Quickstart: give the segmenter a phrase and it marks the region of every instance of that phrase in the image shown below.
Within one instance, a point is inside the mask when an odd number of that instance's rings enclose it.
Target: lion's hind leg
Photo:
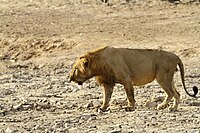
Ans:
[[[166,108],[173,97],[174,96],[174,92],[172,90],[172,86],[171,88],[169,87],[162,87],[165,91],[167,95],[166,96],[166,97],[162,103],[157,106],[157,108],[158,110],[163,109],[165,109]]]
[[[168,75],[169,76],[165,75],[166,76],[160,75],[162,76],[158,76],[156,77],[157,81],[162,88],[163,88],[166,93],[166,97],[162,103],[157,106],[157,108],[158,110],[163,109],[165,109],[168,105],[172,98],[174,97],[175,93],[172,88],[172,79],[169,79],[170,76]]]
[[[174,92],[174,101],[173,105],[169,107],[169,110],[172,111],[176,111],[178,107],[178,105],[180,101],[180,95],[178,91],[176,90],[175,85],[173,80],[172,83],[172,88]]]

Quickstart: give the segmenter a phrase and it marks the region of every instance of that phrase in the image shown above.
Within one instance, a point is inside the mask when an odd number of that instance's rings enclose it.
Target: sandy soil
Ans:
[[[136,132],[187,132],[200,133],[200,100],[192,98],[186,95],[181,84],[179,72],[175,75],[177,87],[181,95],[181,102],[177,112],[169,112],[167,109],[158,111],[154,108],[163,98],[164,94],[156,82],[140,87],[136,87],[136,110],[132,112],[125,112],[126,100],[125,92],[122,85],[116,85],[110,105],[111,112],[99,113],[95,110],[102,104],[102,92],[100,88],[93,79],[83,85],[82,88],[75,84],[67,82],[70,70],[77,57],[88,51],[104,45],[119,47],[140,48],[148,48],[161,49],[173,52],[180,56],[184,63],[185,67],[186,84],[189,91],[194,84],[200,87],[200,67],[199,63],[200,55],[200,5],[198,1],[187,0],[183,0],[179,3],[173,4],[166,1],[154,0],[129,0],[129,2],[124,0],[110,0],[108,4],[102,4],[100,0],[92,1],[94,0],[0,0],[0,109],[0,133],[31,132],[72,132],[117,133],[121,132],[125,133]]]

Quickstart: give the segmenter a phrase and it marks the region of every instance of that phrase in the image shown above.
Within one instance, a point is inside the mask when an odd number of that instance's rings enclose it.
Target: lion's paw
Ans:
[[[168,109],[168,111],[172,112],[177,111],[177,106],[173,107],[175,106],[170,106]]]
[[[111,109],[110,108],[104,109],[100,108],[96,111],[99,113],[111,113]]]
[[[133,107],[125,107],[125,111],[128,112],[134,111],[136,109]]]
[[[160,104],[157,106],[157,110],[165,109],[168,105],[166,104]]]

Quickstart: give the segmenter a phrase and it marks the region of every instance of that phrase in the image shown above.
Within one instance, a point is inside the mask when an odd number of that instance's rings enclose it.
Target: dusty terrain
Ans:
[[[110,111],[103,113],[95,112],[102,102],[102,92],[100,88],[93,79],[83,85],[82,88],[73,83],[68,83],[67,79],[72,65],[77,57],[100,46],[106,45],[118,47],[163,49],[175,53],[180,56],[184,63],[187,90],[191,90],[193,85],[200,87],[200,5],[198,1],[187,0],[183,0],[179,3],[174,4],[166,1],[154,0],[129,0],[129,2],[124,0],[110,0],[108,4],[103,4],[97,0],[7,0],[0,0],[0,109],[0,133],[29,132],[59,132],[75,132],[79,133],[86,132],[112,133],[145,132],[185,132],[200,133],[200,99],[195,99],[187,96],[182,87],[179,72],[175,73],[175,78],[178,90],[181,95],[181,102],[177,112],[169,112],[167,109],[158,111],[154,108],[163,98],[164,94],[156,82],[141,87],[137,87],[135,92],[137,105],[135,111],[131,112],[125,112],[126,100],[125,92],[122,85],[116,85],[110,105]]]

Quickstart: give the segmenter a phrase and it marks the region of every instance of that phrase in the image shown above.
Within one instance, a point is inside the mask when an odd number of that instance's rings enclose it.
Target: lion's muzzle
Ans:
[[[68,79],[68,81],[69,83],[73,81],[77,83],[79,84],[77,85],[82,85],[84,83],[80,81],[76,81],[74,77],[72,76],[71,75]]]

